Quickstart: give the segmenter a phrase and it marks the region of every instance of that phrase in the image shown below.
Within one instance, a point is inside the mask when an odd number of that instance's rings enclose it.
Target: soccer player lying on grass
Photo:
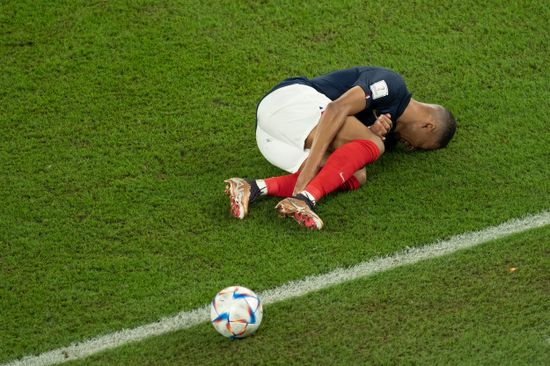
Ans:
[[[248,215],[249,205],[262,195],[285,197],[275,207],[282,216],[291,216],[301,225],[314,229],[321,229],[324,223],[314,211],[315,204],[324,196],[338,189],[355,190],[366,182],[366,165],[373,163],[385,150],[385,146],[400,141],[407,150],[421,149],[430,150],[445,147],[454,135],[456,124],[452,114],[442,106],[422,103],[413,99],[400,75],[390,70],[376,67],[356,67],[338,71],[309,80],[303,77],[287,79],[276,86],[260,101],[257,110],[256,140],[260,151],[269,162],[291,174],[272,178],[251,180],[232,178],[226,180],[226,193],[230,196],[232,216],[241,219]]]

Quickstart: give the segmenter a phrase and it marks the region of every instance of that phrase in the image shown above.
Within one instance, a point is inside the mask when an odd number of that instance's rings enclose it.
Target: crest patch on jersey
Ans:
[[[372,93],[372,99],[375,100],[382,97],[387,96],[389,92],[388,87],[384,79],[380,81],[370,85],[370,89]]]

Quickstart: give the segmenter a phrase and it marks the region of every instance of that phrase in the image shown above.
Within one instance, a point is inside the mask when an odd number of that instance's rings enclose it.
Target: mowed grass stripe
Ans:
[[[263,292],[260,296],[265,304],[270,304],[300,296],[338,284],[395,268],[401,266],[439,257],[513,234],[540,227],[550,224],[550,211],[543,212],[520,219],[511,220],[500,225],[479,231],[462,234],[443,241],[439,241],[428,245],[407,250],[388,257],[370,260],[346,269],[340,268],[323,275],[307,277],[298,281],[294,281],[274,289]],[[3,366],[51,365],[79,359],[132,342],[136,342],[150,337],[188,328],[208,320],[208,305],[193,310],[179,313],[172,317],[162,319],[157,322],[131,329],[124,330],[80,342],[74,343],[67,347],[57,349],[35,356],[29,356],[3,365]]]

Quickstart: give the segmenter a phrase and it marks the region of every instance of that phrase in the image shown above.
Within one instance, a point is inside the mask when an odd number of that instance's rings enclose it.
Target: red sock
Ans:
[[[359,181],[354,174],[349,179],[344,182],[339,188],[339,190],[344,191],[351,191],[359,189],[361,185]]]
[[[298,172],[288,175],[269,178],[264,179],[267,189],[267,195],[271,196],[282,197],[286,198],[292,196],[293,191],[300,172],[299,170]]]
[[[366,165],[373,162],[381,155],[378,146],[373,142],[369,140],[355,140],[342,146],[334,151],[328,159],[325,165],[313,180],[306,186],[305,190],[313,196],[316,201],[335,190],[352,177],[355,172]]]
[[[300,171],[289,175],[268,178],[264,179],[267,189],[267,195],[271,196],[287,198],[285,197],[291,197],[297,180],[300,173]],[[358,179],[353,175],[347,180],[340,185],[340,190],[345,191],[350,191],[357,190],[361,185]]]

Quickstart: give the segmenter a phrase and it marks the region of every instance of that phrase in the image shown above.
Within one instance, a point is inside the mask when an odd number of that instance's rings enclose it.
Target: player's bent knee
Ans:
[[[371,139],[377,146],[379,150],[379,156],[381,156],[385,151],[385,145],[381,138],[373,134],[374,135]]]
[[[359,186],[363,186],[366,182],[367,178],[366,173],[366,168],[362,168],[354,173],[354,175],[357,180],[359,184]]]

